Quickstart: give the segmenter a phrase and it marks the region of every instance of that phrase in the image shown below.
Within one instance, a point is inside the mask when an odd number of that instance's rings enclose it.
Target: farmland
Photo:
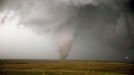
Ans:
[[[0,75],[133,75],[134,71],[134,65],[132,64],[118,62],[104,61],[88,61],[72,60],[63,60],[65,61],[57,60],[0,60]]]

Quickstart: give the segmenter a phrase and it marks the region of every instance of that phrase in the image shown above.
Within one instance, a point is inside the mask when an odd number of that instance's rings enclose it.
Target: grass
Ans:
[[[33,71],[29,72],[23,72],[13,71],[15,72],[11,71],[13,72],[5,72],[0,74],[3,75],[126,75],[124,74],[115,73],[101,72],[94,72],[96,71],[90,72],[78,72],[80,71],[74,72],[69,72],[67,71],[68,72],[63,71],[65,72],[59,71],[60,72],[56,71],[50,71],[36,72]]]
[[[1,60],[0,63],[0,75],[133,75],[134,71],[133,66],[134,68],[134,65],[132,64],[123,63],[115,62],[110,62],[106,61],[108,62],[101,61],[97,62],[98,61],[52,61],[48,60],[40,61],[27,60],[29,61],[23,60]]]

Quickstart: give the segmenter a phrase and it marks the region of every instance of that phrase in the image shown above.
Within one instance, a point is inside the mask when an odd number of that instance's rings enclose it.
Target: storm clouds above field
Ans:
[[[3,59],[59,59],[59,57],[62,59],[80,59],[85,60],[83,59],[94,60],[124,60],[127,56],[129,60],[134,60],[134,23],[134,12],[133,1],[129,0],[0,0],[0,58]]]

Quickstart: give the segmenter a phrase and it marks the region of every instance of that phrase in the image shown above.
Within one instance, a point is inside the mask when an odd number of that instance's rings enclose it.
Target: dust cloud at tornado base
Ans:
[[[134,32],[133,19],[134,17],[132,9],[131,9],[129,4],[130,0],[77,0],[27,0],[1,0],[0,9],[0,14],[2,15],[0,18],[1,26],[10,19],[12,20],[16,17],[20,20],[16,23],[15,23],[18,27],[19,29],[19,26],[23,26],[27,28],[39,36],[42,36],[47,35],[57,41],[57,50],[59,53],[61,57],[59,58],[64,59],[68,58],[69,59],[85,59],[100,60],[98,59],[107,60],[114,59],[121,60],[125,58],[125,57],[129,57],[129,60],[133,60],[134,54],[133,56],[134,36],[133,38]],[[48,47],[52,47],[54,46],[50,46]]]

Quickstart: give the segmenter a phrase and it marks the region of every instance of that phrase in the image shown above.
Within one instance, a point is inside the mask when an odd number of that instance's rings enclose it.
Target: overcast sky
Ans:
[[[133,22],[134,16],[133,9],[130,4],[130,0],[75,0],[0,0],[0,37],[0,59],[59,59],[63,59],[68,58],[66,59],[99,60],[123,60],[127,58],[130,60],[134,60],[134,29]]]

